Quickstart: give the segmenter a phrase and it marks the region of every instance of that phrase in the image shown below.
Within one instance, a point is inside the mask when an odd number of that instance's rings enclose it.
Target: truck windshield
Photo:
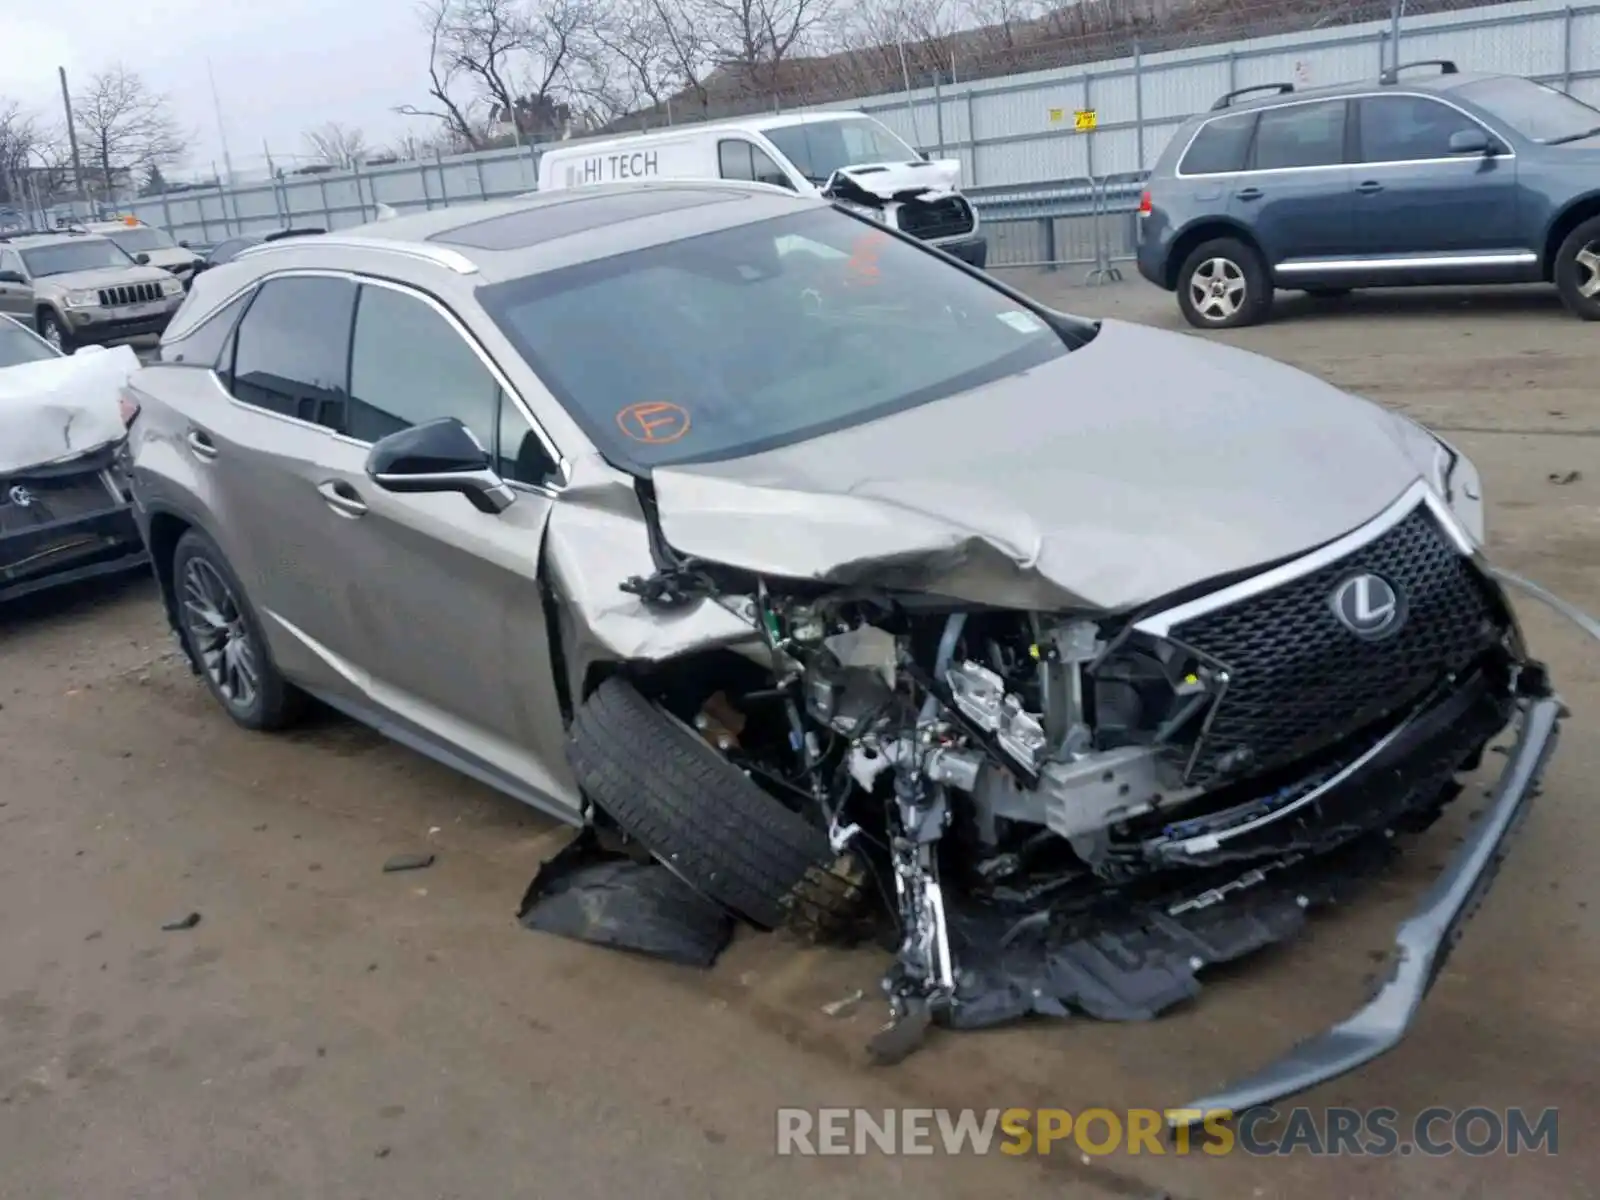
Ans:
[[[129,226],[124,229],[106,232],[106,236],[129,254],[174,248],[176,243],[162,231],[148,226],[136,227]]]
[[[1587,105],[1556,89],[1520,77],[1498,76],[1463,85],[1457,91],[1458,95],[1482,108],[1528,139],[1542,144],[1558,144],[1600,134],[1600,111]]]
[[[1026,371],[1068,353],[1065,337],[1023,303],[932,253],[836,209],[818,208],[666,243],[484,288],[478,294],[487,312],[608,460],[626,470],[744,456],[867,422]]]
[[[812,183],[822,184],[839,168],[874,163],[900,163],[918,160],[918,153],[883,125],[869,117],[852,117],[831,121],[814,122],[761,130],[764,134]]]
[[[29,272],[33,277],[40,277],[113,267],[126,267],[134,265],[131,257],[112,242],[101,237],[85,237],[78,239],[20,250]]]

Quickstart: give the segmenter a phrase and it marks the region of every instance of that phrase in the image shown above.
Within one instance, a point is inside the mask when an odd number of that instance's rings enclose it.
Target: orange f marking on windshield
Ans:
[[[648,444],[668,444],[677,441],[687,434],[691,423],[689,413],[680,406],[667,402],[646,402],[628,406],[617,413],[616,420],[621,431],[632,440]]]

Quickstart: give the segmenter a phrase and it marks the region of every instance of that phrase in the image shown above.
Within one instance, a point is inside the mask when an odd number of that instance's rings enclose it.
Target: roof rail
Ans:
[[[458,251],[425,243],[393,241],[374,237],[319,235],[317,244],[342,248],[396,254],[426,261],[443,267],[461,275],[478,274],[478,266]],[[242,258],[279,250],[292,250],[299,247],[281,240],[264,242],[241,250],[235,258]]]
[[[1288,94],[1296,91],[1293,83],[1283,82],[1248,87],[1229,92],[1217,100],[1211,107],[1211,111],[1218,111],[1231,107],[1234,101],[1243,96],[1261,92],[1272,92],[1278,94]]]
[[[327,229],[319,227],[304,227],[300,228],[291,228],[275,231],[263,236],[263,242],[272,242],[285,238],[298,236],[327,234]]]
[[[1450,60],[1438,59],[1434,60],[1421,60],[1400,64],[1385,70],[1380,74],[1379,83],[1385,85],[1397,84],[1399,72],[1413,68],[1435,66],[1439,68],[1441,75],[1453,75],[1459,73],[1456,63]]]

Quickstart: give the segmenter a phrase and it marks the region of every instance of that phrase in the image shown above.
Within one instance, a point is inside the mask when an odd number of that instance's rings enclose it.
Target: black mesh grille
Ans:
[[[1201,786],[1262,771],[1308,754],[1411,703],[1446,673],[1468,667],[1504,634],[1503,615],[1482,575],[1449,541],[1427,508],[1421,506],[1392,530],[1327,567],[1263,593],[1174,626],[1169,636],[1226,669],[1230,679],[1194,752],[1188,779]],[[1332,595],[1341,582],[1361,572],[1378,575],[1401,596],[1405,621],[1399,631],[1382,640],[1365,640],[1352,633],[1333,612]]]
[[[65,520],[71,520],[110,510],[118,505],[97,471],[89,473],[46,477],[12,476],[0,482],[0,533],[11,533]]]
[[[140,283],[99,289],[100,304],[104,307],[115,307],[157,301],[163,297],[160,283]]]
[[[971,232],[974,227],[972,212],[966,201],[957,196],[951,196],[928,203],[913,202],[902,207],[899,214],[900,227],[904,232],[924,240],[960,236]]]

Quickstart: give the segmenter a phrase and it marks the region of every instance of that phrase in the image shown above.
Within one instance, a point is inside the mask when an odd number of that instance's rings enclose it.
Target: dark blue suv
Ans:
[[[1555,89],[1519,77],[1462,73],[1451,62],[1438,60],[1390,69],[1375,83],[1297,91],[1289,83],[1233,91],[1179,129],[1152,173],[1139,210],[1138,267],[1144,278],[1176,294],[1184,315],[1195,327],[1218,328],[1258,323],[1268,316],[1277,287],[1336,297],[1358,287],[1554,282],[1568,308],[1585,320],[1600,320],[1600,112]],[[1400,74],[1427,66],[1433,74]]]

